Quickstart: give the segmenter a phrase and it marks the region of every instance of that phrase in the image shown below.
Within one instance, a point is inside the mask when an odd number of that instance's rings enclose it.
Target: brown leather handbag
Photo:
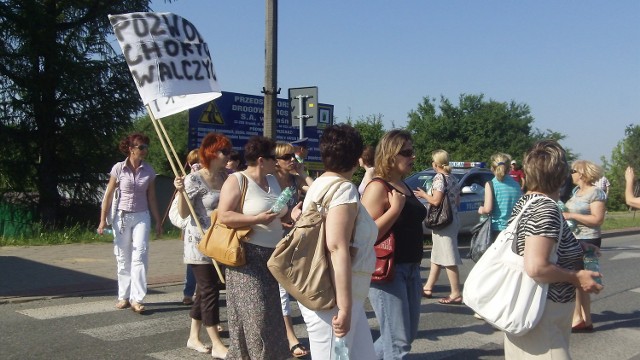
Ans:
[[[217,262],[232,267],[241,266],[246,264],[246,260],[243,243],[246,237],[252,230],[250,226],[232,228],[220,222],[218,219],[217,208],[211,214],[211,226],[198,244],[198,250],[203,254],[213,259]],[[247,189],[247,180],[244,174],[241,173],[242,177],[238,180],[241,181],[242,193],[237,212],[242,212]]]

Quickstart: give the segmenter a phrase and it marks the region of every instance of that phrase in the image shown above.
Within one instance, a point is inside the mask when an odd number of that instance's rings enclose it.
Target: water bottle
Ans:
[[[566,222],[570,229],[574,234],[578,234],[580,231],[577,227],[575,220],[566,220]],[[569,210],[565,204],[560,200],[558,200],[557,204],[561,211],[564,212],[568,212]]]
[[[111,228],[104,228],[103,231],[103,235],[112,235],[113,233],[113,229]]]
[[[349,360],[349,352],[345,339],[342,337],[338,338],[336,338],[335,343],[334,351],[336,360]]]
[[[585,252],[583,259],[584,263],[584,269],[587,270],[596,272],[600,272],[599,262],[598,258],[593,249],[590,249]],[[601,277],[596,277],[598,278],[594,278],[594,279],[598,284],[602,285],[602,281]]]
[[[488,219],[489,215],[485,214],[481,214],[479,218],[479,223],[481,223]]]
[[[304,160],[300,155],[296,154],[294,154],[294,155],[296,159],[299,163],[303,163],[304,161]]]
[[[286,187],[278,197],[273,205],[270,210],[271,212],[275,213],[279,213],[286,205],[291,198],[293,194],[291,187]]]

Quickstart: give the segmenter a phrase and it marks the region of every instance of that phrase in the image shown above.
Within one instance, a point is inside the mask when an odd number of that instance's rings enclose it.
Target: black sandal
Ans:
[[[296,358],[305,358],[309,355],[309,351],[307,350],[305,346],[300,343],[298,343],[290,348],[290,351],[293,357],[294,356]],[[296,355],[294,351],[299,350],[303,352],[304,353],[300,354]]]

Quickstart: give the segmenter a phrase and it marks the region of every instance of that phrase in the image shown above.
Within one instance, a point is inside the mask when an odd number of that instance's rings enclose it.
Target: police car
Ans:
[[[460,202],[458,208],[458,213],[461,225],[460,229],[460,233],[469,233],[472,227],[479,222],[478,208],[484,204],[484,189],[486,182],[492,180],[494,176],[490,170],[485,168],[485,162],[449,162],[452,168],[451,175],[457,177],[460,193]],[[436,172],[432,167],[415,173],[404,180],[412,190],[419,187],[428,192]],[[431,230],[423,226],[423,230],[425,234],[431,234]],[[427,202],[423,199],[418,199],[426,206]]]

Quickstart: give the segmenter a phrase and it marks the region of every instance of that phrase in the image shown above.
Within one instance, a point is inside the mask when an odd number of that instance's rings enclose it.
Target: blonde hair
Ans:
[[[432,152],[432,159],[435,164],[435,167],[440,168],[444,170],[446,174],[450,174],[451,172],[451,167],[449,164],[449,153],[444,150],[440,149]]]
[[[390,175],[394,168],[396,163],[396,157],[406,142],[413,142],[410,133],[405,130],[400,130],[396,129],[388,132],[381,138],[376,148],[374,164],[375,164],[375,174],[384,179],[389,179]]]
[[[564,183],[569,173],[569,166],[566,160],[566,154],[564,149],[554,140],[540,140],[533,145],[526,153],[522,162],[524,171],[526,178],[526,185],[528,190],[541,192],[547,194],[552,194],[558,191]]]
[[[590,161],[586,160],[578,160],[573,162],[572,169],[576,170],[579,174],[583,176],[586,183],[590,184],[594,183],[602,177],[604,172],[602,168],[594,163]]]
[[[188,154],[186,158],[186,162],[190,165],[192,165],[196,163],[198,163],[199,160],[198,149],[192,149]]]
[[[491,156],[491,170],[494,174],[498,181],[502,182],[506,174],[508,174],[508,168],[510,164],[511,159],[510,155],[503,153],[496,153]]]
[[[280,157],[288,153],[290,154],[295,152],[295,149],[293,145],[289,143],[283,142],[277,142],[275,148],[275,155],[276,157]]]

